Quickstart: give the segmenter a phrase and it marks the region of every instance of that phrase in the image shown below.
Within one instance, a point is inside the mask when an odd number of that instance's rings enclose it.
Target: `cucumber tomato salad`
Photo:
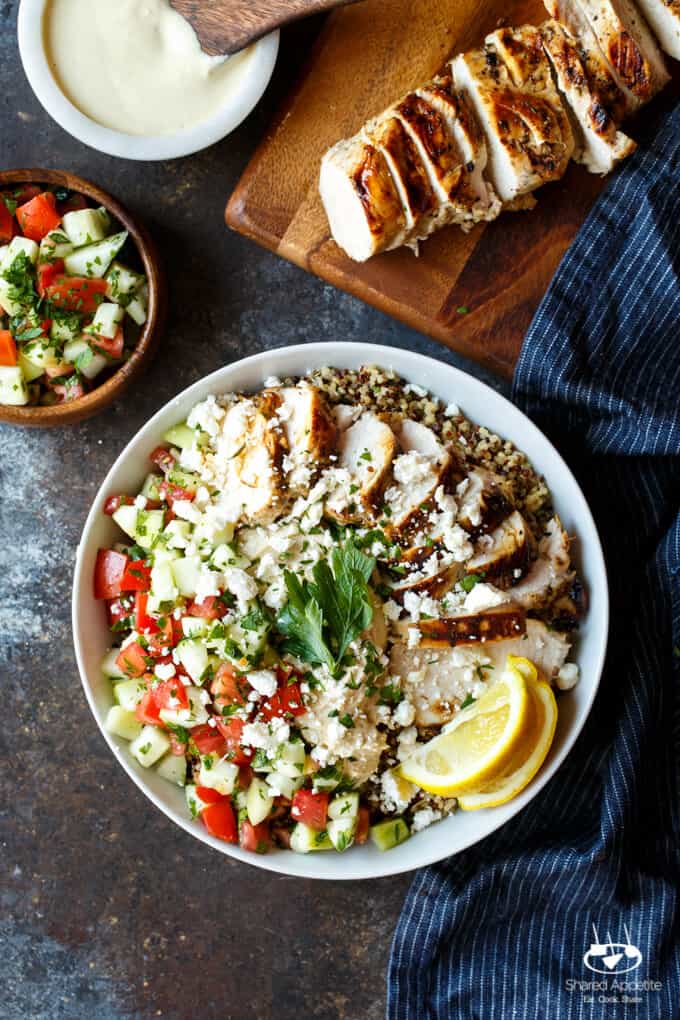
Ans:
[[[91,208],[86,197],[63,189],[44,190],[36,185],[26,185],[0,195],[0,404],[17,405],[62,403],[77,400],[119,366],[135,343],[147,317],[148,287],[146,277],[122,262],[119,257],[128,240],[128,232],[120,230],[104,207]]]
[[[260,853],[278,845],[300,852],[343,850],[368,839],[385,851],[461,806],[470,809],[503,803],[526,785],[547,754],[557,717],[552,685],[567,687],[577,681],[576,667],[566,662],[579,613],[577,583],[568,558],[568,538],[550,509],[547,489],[507,443],[494,471],[489,462],[487,432],[475,432],[459,412],[376,368],[295,380],[270,380],[259,393],[206,398],[150,452],[150,470],[139,493],[110,493],[103,509],[120,529],[120,541],[97,552],[93,594],[105,603],[115,643],[101,666],[114,692],[105,727],[126,742],[133,759],[186,790],[187,809],[214,837]]]

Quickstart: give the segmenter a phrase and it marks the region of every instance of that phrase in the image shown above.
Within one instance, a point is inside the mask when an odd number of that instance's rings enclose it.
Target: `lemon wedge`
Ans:
[[[524,734],[501,775],[483,787],[479,792],[466,792],[459,797],[459,806],[464,810],[476,810],[481,808],[501,806],[518,795],[531,781],[543,763],[552,744],[556,727],[558,711],[554,693],[548,684],[530,676],[527,681],[530,699],[529,722]]]
[[[417,748],[416,752],[401,764],[399,771],[404,778],[431,793],[447,797],[459,796],[467,792],[480,790],[503,775],[516,750],[525,743],[525,733],[531,717],[531,704],[524,667],[509,658],[506,668],[497,681],[471,706],[460,711],[438,736]]]

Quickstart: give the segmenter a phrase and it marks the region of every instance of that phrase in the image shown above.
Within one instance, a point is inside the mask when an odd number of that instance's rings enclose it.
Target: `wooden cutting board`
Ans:
[[[332,241],[317,189],[320,158],[332,143],[357,131],[365,120],[435,73],[450,54],[480,44],[485,34],[503,24],[538,23],[547,16],[540,0],[368,0],[329,15],[295,90],[284,103],[278,119],[252,159],[226,206],[227,225],[298,265],[507,377],[512,373],[526,329],[562,257],[606,182],[573,163],[563,179],[538,191],[538,205],[532,212],[506,213],[492,224],[480,224],[467,235],[455,227],[446,228],[422,244],[419,258],[406,249],[378,256],[361,265],[353,262]]]

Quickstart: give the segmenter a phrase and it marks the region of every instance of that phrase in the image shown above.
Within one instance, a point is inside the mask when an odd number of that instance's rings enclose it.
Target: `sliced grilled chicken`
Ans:
[[[339,520],[349,522],[362,520],[373,515],[380,502],[397,448],[397,441],[390,427],[372,412],[366,412],[352,425],[340,434],[338,467],[347,471],[351,480],[350,492],[341,491],[331,495],[326,504],[326,513]]]
[[[362,412],[362,408],[356,405],[338,404],[332,407],[332,412],[337,430],[340,432],[346,431],[358,418]]]
[[[502,590],[516,584],[529,570],[535,547],[533,536],[525,520],[518,511],[515,511],[492,532],[479,541],[483,547],[466,565],[466,574],[480,574],[497,588]]]
[[[234,403],[225,416],[222,433],[218,440],[216,463],[219,487],[222,493],[220,504],[228,519],[235,522],[264,523],[272,521],[287,507],[288,493],[283,493],[281,465],[285,451],[280,428],[276,419],[263,412],[264,403],[258,406],[251,400],[247,399]]]
[[[474,536],[490,531],[498,525],[512,510],[510,495],[506,484],[501,477],[484,468],[478,467],[472,469],[457,490],[459,500],[458,515],[458,523]]]
[[[439,599],[452,589],[464,572],[461,564],[455,563],[450,565],[445,565],[421,578],[411,579],[407,576],[404,580],[392,587],[390,597],[399,604],[403,603],[405,597],[409,592],[421,596],[425,595],[435,599]]]
[[[306,382],[293,387],[284,387],[276,391],[281,399],[281,406],[278,412],[278,416],[282,423],[290,454],[308,456],[316,460],[321,460],[327,457],[335,445],[337,430],[329,408],[324,398],[316,387]]]
[[[664,51],[676,60],[680,60],[680,0],[638,0],[638,4]]]
[[[607,93],[601,93],[597,78],[593,79],[579,53],[576,41],[557,21],[551,20],[540,26],[545,49],[554,70],[559,87],[572,112],[577,143],[573,158],[585,165],[591,173],[606,174],[620,161],[632,153],[636,147],[636,143],[617,128],[616,122],[607,107]]]
[[[451,719],[475,682],[485,680],[491,683],[504,667],[508,655],[524,656],[535,663],[540,673],[549,679],[556,676],[568,656],[570,645],[565,636],[549,629],[540,621],[528,619],[526,623],[526,632],[520,637],[496,641],[482,645],[431,649],[418,648],[410,649],[404,644],[394,645],[390,658],[390,675],[399,679],[401,688],[408,700],[414,705],[416,712],[415,723],[420,726],[440,726]]]
[[[490,643],[508,638],[522,635],[526,629],[526,618],[524,608],[508,603],[468,615],[459,615],[429,620],[422,620],[416,625],[421,635],[420,647],[439,647]]]
[[[669,82],[669,75],[662,55],[644,19],[630,0],[577,0],[594,33],[619,85],[627,91],[628,95],[634,97],[630,104],[632,109],[649,101]]]
[[[572,130],[551,77],[538,32],[532,25],[514,30],[503,29],[486,37],[484,48],[461,54],[451,64],[455,83],[470,99],[485,133],[489,155],[489,176],[498,195],[505,202],[511,201],[549,181],[562,177],[574,147]]]
[[[528,610],[540,610],[548,607],[572,585],[575,575],[570,568],[569,539],[561,524],[560,518],[556,516],[548,522],[545,534],[538,543],[538,556],[528,574],[521,582],[510,589],[507,596]]]
[[[379,252],[392,250],[404,244],[410,229],[395,182],[384,155],[360,136],[338,142],[322,158],[319,187],[333,238],[352,260],[362,262]]]
[[[397,436],[401,452],[394,460],[392,467],[392,477],[385,493],[385,502],[389,510],[389,533],[394,535],[405,530],[433,497],[450,465],[451,457],[432,430],[417,422],[405,420],[397,430]]]

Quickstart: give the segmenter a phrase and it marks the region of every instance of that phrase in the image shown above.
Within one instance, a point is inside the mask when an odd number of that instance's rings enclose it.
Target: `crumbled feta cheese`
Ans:
[[[436,809],[426,807],[418,810],[412,815],[411,832],[419,832],[442,818],[442,812]]]
[[[407,647],[411,649],[418,647],[422,638],[422,632],[416,627],[410,627],[408,632]]]
[[[277,681],[276,674],[270,670],[257,670],[247,674],[247,680],[257,693],[265,697],[271,697],[275,692],[277,688]]]
[[[381,778],[381,803],[386,811],[399,813],[403,812],[415,795],[417,789],[414,785],[398,776],[392,770],[383,774]]]
[[[173,511],[176,516],[191,523],[196,524],[200,522],[202,516],[198,508],[194,506],[192,502],[187,500],[176,500],[173,504]]]
[[[560,669],[556,679],[556,686],[561,690],[565,691],[573,689],[579,681],[580,673],[578,665],[574,663],[566,663]]]
[[[208,566],[202,565],[196,583],[196,589],[195,600],[200,603],[207,598],[217,596],[221,594],[220,583],[222,580],[222,575],[218,572],[211,570]]]
[[[461,413],[458,405],[452,402],[447,405],[443,414],[447,417],[457,417]]]
[[[474,613],[497,606],[507,601],[506,595],[489,584],[478,582],[467,595],[464,604],[465,611],[469,613]]]
[[[144,510],[147,505],[147,498],[140,494],[135,497],[134,502],[134,506],[139,510]]]
[[[165,681],[170,679],[176,675],[175,666],[171,663],[163,664],[165,663],[158,663],[154,669],[154,675],[162,681]]]
[[[387,620],[392,621],[398,620],[401,614],[401,607],[394,600],[390,599],[383,604],[383,611]]]
[[[393,718],[398,725],[404,727],[410,727],[415,718],[415,707],[407,700],[402,700],[396,708],[393,714]]]
[[[420,398],[424,397],[428,395],[428,391],[424,388],[416,384],[411,383],[407,383],[404,387],[404,392],[407,394],[412,394]]]
[[[228,567],[224,575],[226,584],[228,589],[237,599],[240,605],[256,597],[258,593],[258,589],[256,581],[241,568]]]

